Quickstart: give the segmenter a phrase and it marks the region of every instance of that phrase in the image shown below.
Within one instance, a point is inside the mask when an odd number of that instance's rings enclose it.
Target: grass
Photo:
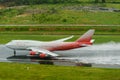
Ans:
[[[120,42],[120,36],[118,35],[97,35],[93,37],[95,39],[95,43],[104,43],[113,41],[114,42]]]
[[[27,34],[31,34],[32,36],[32,34],[47,35],[54,35],[52,34],[57,35],[78,35],[82,34],[88,30],[90,29],[94,29],[96,30],[95,34],[102,34],[100,35],[105,34],[110,34],[114,35],[112,34],[118,34],[116,35],[120,34],[120,26],[103,26],[105,25],[101,26],[81,26],[75,25],[77,26],[73,25],[74,26],[70,25],[55,25],[51,24],[53,25],[48,26],[50,25],[42,26],[33,26],[35,25],[31,26],[26,25],[28,26],[18,26],[20,25],[16,26],[1,26],[0,29],[0,34],[24,34],[22,35]]]
[[[78,67],[68,67],[60,66],[44,65],[31,64],[27,64],[11,63],[0,63],[1,68],[0,71],[0,79],[3,80],[28,80],[32,79],[36,80],[40,79],[38,80],[54,80],[52,79],[57,80],[107,80],[105,79],[112,80],[118,80],[120,79],[119,75],[120,71],[119,69],[110,69],[98,68],[94,68]]]
[[[111,12],[94,12],[75,10],[75,7],[72,11],[72,9],[64,9],[73,6],[71,7],[88,6],[96,6],[120,9],[120,5],[118,4],[111,3],[101,4],[96,4],[82,3],[80,4],[47,4],[37,5],[27,6],[20,8],[14,7],[16,8],[5,8],[0,10],[0,24],[99,24],[120,25],[120,22],[119,13]],[[49,65],[26,64],[10,63],[0,63],[0,80],[32,80],[30,79],[37,80],[107,80],[120,80],[120,79],[119,75],[120,71],[119,69],[112,69],[96,68],[76,67],[53,66]],[[110,27],[82,27],[77,26],[67,27],[60,26],[56,27],[41,27],[44,29],[40,29],[38,30],[37,28],[41,28],[39,25],[35,30],[35,26],[31,27],[17,27],[4,26],[0,28],[0,44],[4,44],[12,40],[22,39],[23,40],[35,40],[48,41],[62,38],[67,37],[71,34],[81,34],[85,32],[85,31],[89,29],[93,28],[97,29],[95,34],[111,34],[109,35],[94,35],[93,39],[96,39],[95,44],[109,42],[111,41],[120,42],[120,35],[119,37],[120,32],[119,25],[118,27],[114,26]],[[69,40],[69,41],[73,41],[77,39],[79,35],[75,35],[75,37],[74,38]],[[28,13],[33,12],[32,15]],[[117,35],[110,35],[112,34],[119,34]],[[62,34],[66,34],[67,35],[62,35]]]
[[[95,29],[96,31],[95,30],[95,35],[92,37],[96,39],[95,43],[103,43],[112,41],[119,42],[120,42],[120,31],[119,33],[120,29],[120,26],[106,26],[108,27],[102,26],[50,26],[52,27],[46,26],[29,26],[31,27],[27,26],[26,27],[24,26],[4,26],[6,27],[1,27],[0,30],[1,31],[0,34],[0,42],[1,44],[6,43],[12,40],[18,40],[16,39],[20,40],[18,39],[27,40],[32,40],[49,41],[54,40],[70,36],[71,35],[75,35],[75,37],[74,38],[69,40],[70,41],[74,41],[78,38],[89,29]]]
[[[116,24],[114,25],[120,24],[119,21],[120,19],[117,17],[119,17],[119,13],[109,13],[105,12],[107,13],[101,12],[102,13],[98,12],[100,13],[89,12],[85,13],[86,12],[82,12],[66,11],[62,11],[58,14],[59,13],[54,14],[50,14],[46,13],[42,14],[36,14],[35,16],[29,15],[28,15],[25,17],[21,17],[17,18],[15,17],[5,18],[1,18],[1,19],[0,23],[3,24]]]
[[[69,4],[48,4],[34,5],[30,5],[23,7],[4,8],[0,10],[0,24],[107,24],[114,25],[112,24],[119,25],[120,23],[120,19],[118,17],[120,16],[119,13],[120,12],[99,12],[93,11],[93,12],[86,10],[80,10],[79,8],[83,6],[98,7],[102,7],[113,8],[120,9],[120,5],[119,4],[109,3],[102,4],[88,3],[78,3],[80,4],[75,3],[71,3]]]
[[[4,34],[0,35],[0,44],[4,44],[12,40],[35,40],[46,41],[50,41],[59,39],[64,38],[69,36],[71,35],[24,35],[26,34],[22,35],[14,34],[11,36],[11,34]],[[112,41],[116,42],[120,42],[120,36],[118,35],[94,35],[94,37],[93,37],[96,41],[95,42],[96,44],[100,43],[104,43]],[[67,41],[74,41],[81,36],[77,35],[75,35],[75,37]]]

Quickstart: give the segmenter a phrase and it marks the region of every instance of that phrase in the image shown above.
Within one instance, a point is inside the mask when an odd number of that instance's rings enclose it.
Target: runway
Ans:
[[[58,57],[61,59],[65,59],[76,62],[91,63],[92,65],[92,67],[100,67],[115,68],[120,68],[120,43],[110,42],[102,44],[95,44],[91,46],[83,48],[81,48],[65,51],[61,51],[53,52],[59,54],[59,55],[63,55],[66,57]],[[27,63],[31,63],[38,64],[40,62],[39,59],[36,59],[32,58],[32,59],[24,55],[28,55],[30,53],[27,51],[17,51],[17,56],[15,57],[13,57],[13,50],[12,50],[8,48],[3,45],[0,45],[0,62],[16,62]],[[67,63],[60,64],[62,63],[59,62],[55,64],[59,65],[61,65],[59,64],[63,65]]]

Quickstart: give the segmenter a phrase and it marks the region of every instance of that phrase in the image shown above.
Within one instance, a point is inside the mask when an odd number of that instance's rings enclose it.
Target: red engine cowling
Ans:
[[[42,58],[46,58],[47,55],[43,53],[42,53],[38,55],[40,56],[38,57]]]
[[[36,55],[36,52],[32,51],[30,51],[30,55]]]

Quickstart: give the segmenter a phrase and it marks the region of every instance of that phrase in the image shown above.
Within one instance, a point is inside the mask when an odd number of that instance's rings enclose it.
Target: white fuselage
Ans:
[[[64,42],[64,41],[69,39],[73,37],[69,37],[57,40],[46,42],[39,41],[33,40],[13,40],[5,45],[8,46],[6,47],[13,49],[14,51],[14,56],[16,53],[15,49],[16,50],[28,50],[30,51],[30,55],[33,55],[31,56],[35,55],[40,56],[38,57],[43,58],[51,56],[54,57],[52,56],[56,57],[54,56],[61,56],[54,53],[52,52],[59,51],[68,50],[77,48],[84,47],[91,45],[93,45],[91,44],[95,41],[91,39],[93,38],[92,37],[94,33],[94,29],[90,29],[92,30],[89,30],[85,33],[79,38],[75,41],[73,42]]]
[[[40,48],[45,49],[51,51],[65,50],[76,48],[81,47],[80,43],[81,44],[82,43],[72,42],[45,42],[30,40],[14,40],[6,44],[6,46],[12,49],[17,50],[26,50],[28,48],[32,47],[36,47],[42,49]]]

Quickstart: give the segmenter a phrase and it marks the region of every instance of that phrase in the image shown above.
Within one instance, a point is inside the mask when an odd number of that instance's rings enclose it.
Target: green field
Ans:
[[[18,35],[14,34],[11,36],[11,34],[7,34],[3,35],[4,34],[0,35],[0,44],[4,44],[12,40],[33,40],[48,41],[55,40],[63,38],[70,36],[72,35],[20,35],[16,34]],[[118,35],[94,35],[93,37],[96,41],[95,40],[95,44],[102,43],[104,43],[112,41],[116,42],[120,42],[120,36]],[[67,41],[74,41],[82,35],[75,35],[74,38],[73,38]]]
[[[119,72],[120,74],[120,69],[109,69],[99,68],[95,68],[79,67],[71,67],[59,66],[45,65],[31,64],[27,64],[11,63],[0,63],[1,68],[0,71],[0,80],[32,80],[30,79],[37,80],[107,80],[105,79],[110,80],[118,80],[120,79]]]
[[[81,9],[81,7],[94,7],[99,8],[99,7],[103,8],[115,9],[120,10],[120,4],[111,2],[105,3],[93,3],[93,1],[87,0],[80,0],[84,2],[74,3],[54,4],[26,5],[8,7],[4,6],[0,3],[0,25],[3,25],[3,26],[0,26],[0,44],[4,44],[12,40],[33,40],[48,41],[55,40],[73,35],[75,35],[75,37],[67,41],[74,41],[78,38],[85,32],[90,29],[95,29],[96,31],[94,36],[92,37],[96,40],[95,43],[96,44],[106,43],[112,41],[118,43],[120,43],[120,26],[114,26],[116,25],[120,25],[120,12],[116,12],[98,11],[91,11],[86,8],[85,9]],[[29,64],[9,63],[4,63],[0,62],[0,80],[52,80],[120,80],[120,75],[119,77],[120,69],[112,69],[98,68],[78,67],[71,67],[47,65]],[[43,25],[49,24],[46,26],[9,26],[9,24],[25,24],[34,25],[39,24]],[[74,25],[72,24],[81,25],[114,25],[112,26],[64,26],[66,25]],[[4,26],[6,24],[8,24],[8,26]],[[61,23],[63,26],[59,26]],[[58,26],[54,26],[56,24],[57,25],[58,23]],[[53,26],[49,26],[50,23],[50,25],[54,25]],[[115,0],[118,1],[119,3],[119,0]]]
[[[81,7],[100,7],[111,8],[120,9],[120,5],[119,4],[111,3],[107,3],[103,4],[99,3],[98,4],[94,3],[70,3],[66,4],[47,4],[33,5],[29,5],[14,7],[7,7],[0,9],[0,24],[101,24],[120,25],[120,23],[119,12],[114,12],[94,11],[90,11],[86,9],[82,9],[81,11]]]
[[[42,35],[78,35],[82,34],[88,30],[91,29],[95,29],[95,34],[103,35],[107,34],[116,35],[114,34],[119,35],[120,35],[120,26],[114,26],[116,25],[112,26],[109,25],[107,26],[103,25],[103,26],[98,25],[100,26],[95,25],[97,26],[93,25],[89,26],[75,25],[77,26],[73,25],[56,25],[52,24],[52,25],[37,26],[31,25],[33,26],[26,25],[28,26],[19,26],[21,25],[13,26],[8,26],[10,25],[4,26],[4,25],[0,27],[0,34],[13,34],[11,35],[16,34],[24,34],[22,35],[26,34],[30,34],[33,35],[37,34]]]
[[[120,26],[106,26],[108,27],[104,26],[3,26],[5,27],[1,27],[0,30],[1,31],[0,34],[0,42],[1,44],[6,43],[12,40],[32,40],[49,41],[54,40],[66,37],[73,35],[76,36],[68,41],[74,41],[78,38],[88,30],[91,29],[95,29],[95,36],[94,34],[93,38],[96,39],[95,43],[104,43],[112,41],[119,42],[120,42]]]

